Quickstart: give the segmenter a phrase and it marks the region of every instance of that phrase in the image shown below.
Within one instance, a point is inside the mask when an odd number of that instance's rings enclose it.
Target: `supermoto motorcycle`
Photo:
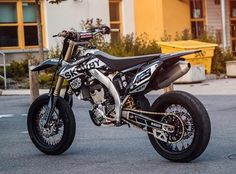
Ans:
[[[39,96],[31,105],[28,112],[27,124],[30,137],[35,146],[45,154],[56,155],[63,153],[70,147],[74,139],[76,126],[74,115],[71,107],[73,104],[73,95],[77,96],[79,99],[87,101],[93,106],[89,112],[92,122],[97,126],[121,126],[126,125],[135,127],[144,131],[148,134],[151,144],[160,155],[169,160],[179,162],[187,162],[193,160],[203,153],[209,143],[211,128],[208,114],[202,103],[194,96],[185,92],[179,91],[172,91],[159,96],[151,106],[145,94],[153,90],[158,90],[167,87],[177,79],[187,73],[190,68],[190,64],[184,61],[181,57],[186,55],[200,53],[195,50],[174,53],[170,54],[156,54],[131,57],[117,57],[110,55],[95,48],[91,43],[91,39],[98,34],[110,34],[110,28],[103,26],[90,31],[83,32],[63,31],[53,37],[64,37],[62,53],[59,59],[49,59],[34,67],[31,71],[40,71],[54,66],[56,68],[49,93]],[[67,81],[67,87],[63,98],[60,93],[63,85],[63,81]]]

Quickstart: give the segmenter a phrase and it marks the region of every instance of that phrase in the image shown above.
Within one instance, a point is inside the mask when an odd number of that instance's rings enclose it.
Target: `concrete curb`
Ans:
[[[11,89],[7,90],[3,90],[2,92],[2,96],[29,96],[30,94],[30,90],[28,89]],[[49,91],[49,89],[40,89],[39,91],[40,95],[46,93],[50,92]]]

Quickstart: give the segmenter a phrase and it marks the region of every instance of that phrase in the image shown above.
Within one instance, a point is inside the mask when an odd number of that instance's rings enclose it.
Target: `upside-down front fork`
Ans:
[[[46,112],[44,116],[44,127],[46,127],[50,126],[49,123],[51,119],[53,112],[54,112],[57,101],[60,95],[60,90],[61,90],[64,79],[64,78],[59,76],[58,80],[57,81],[56,87],[51,89],[51,91],[49,93],[49,100]]]
[[[64,98],[68,103],[72,108],[73,100],[73,92],[72,88],[68,85],[65,92],[64,97]]]
[[[55,88],[52,88],[49,93],[49,100],[47,110],[44,116],[44,127],[47,127],[51,125],[49,125],[53,112],[54,112],[57,101],[60,95],[60,91],[61,91],[64,80],[64,78],[60,76],[59,75]],[[72,41],[69,41],[69,45],[64,59],[65,62],[69,62],[69,60],[70,60],[76,43]]]

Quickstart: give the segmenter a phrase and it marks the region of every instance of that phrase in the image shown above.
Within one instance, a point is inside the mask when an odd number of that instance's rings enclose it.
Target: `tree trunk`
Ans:
[[[38,56],[36,56],[35,60],[29,60],[29,76],[30,88],[30,92],[32,100],[33,102],[39,95],[39,90],[38,77],[38,73],[36,72],[32,72],[31,70],[31,66],[35,66],[36,65],[44,60],[43,43],[42,29],[41,14],[41,9],[40,11],[41,6],[41,2],[40,0],[36,0],[35,2],[37,18],[37,32],[38,38],[39,52]]]
[[[38,72],[35,72],[31,71],[32,66],[35,66],[36,65],[38,61],[33,59],[29,59],[28,61],[29,67],[29,78],[30,92],[32,103],[39,95],[39,91],[38,76]]]

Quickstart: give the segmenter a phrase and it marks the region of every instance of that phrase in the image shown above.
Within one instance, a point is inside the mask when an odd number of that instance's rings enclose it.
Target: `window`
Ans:
[[[198,38],[204,32],[205,24],[205,15],[204,4],[204,0],[190,0],[190,7],[191,23],[191,27],[193,38]]]
[[[121,35],[121,29],[122,25],[121,20],[121,0],[110,0],[109,3],[110,20],[111,28],[111,42],[115,42],[118,41]]]
[[[25,46],[33,46],[38,45],[37,28],[36,8],[34,3],[30,3],[24,2],[22,3],[23,11],[23,17],[24,33],[25,33],[24,38],[25,42]]]
[[[3,49],[17,49],[34,48],[38,46],[37,29],[36,7],[35,6],[34,0],[11,0],[13,1],[0,0],[0,48]]]
[[[1,3],[0,6],[0,47],[13,46],[18,46],[18,33],[17,18],[16,7],[16,3]]]

